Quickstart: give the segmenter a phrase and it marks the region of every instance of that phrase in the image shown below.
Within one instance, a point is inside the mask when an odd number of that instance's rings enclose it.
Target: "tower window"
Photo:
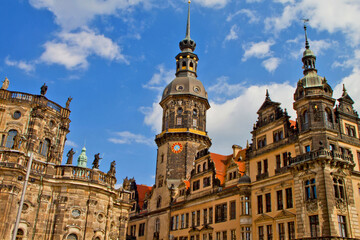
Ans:
[[[14,144],[14,142],[15,136],[19,133],[15,130],[10,130],[8,133],[8,135],[5,147],[9,148],[13,148]]]
[[[160,195],[157,199],[157,208],[160,208],[161,206],[161,197]]]
[[[193,119],[193,126],[196,127],[197,127],[197,119]]]
[[[183,113],[183,110],[180,106],[177,111],[177,115],[178,113],[179,115]]]
[[[50,141],[49,139],[45,139],[43,143],[41,144],[39,149],[39,153],[44,156],[47,156],[49,149],[50,145]]]
[[[182,70],[185,70],[186,68],[186,62],[184,60],[182,63]]]
[[[179,67],[179,63],[177,63],[177,70],[178,72],[180,65]]]
[[[306,200],[310,200],[317,199],[316,186],[316,182],[314,178],[313,179],[307,180],[305,182],[305,188]]]
[[[182,125],[182,118],[181,117],[177,117],[177,125]]]
[[[344,183],[342,179],[333,178],[334,190],[334,192],[335,198],[339,199],[343,199],[345,198],[344,191]]]
[[[197,109],[193,109],[193,116],[197,116]]]
[[[193,62],[190,62],[189,69],[193,71],[194,70],[194,66]]]

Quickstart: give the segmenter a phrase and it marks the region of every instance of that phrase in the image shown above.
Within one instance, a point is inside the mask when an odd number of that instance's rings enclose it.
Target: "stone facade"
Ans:
[[[337,100],[333,98],[333,91],[326,79],[317,74],[315,54],[311,51],[307,38],[302,60],[305,75],[298,81],[293,106],[297,115],[295,120],[291,120],[286,110],[282,109],[279,103],[272,101],[268,92],[263,103],[257,112],[258,118],[252,131],[252,142],[244,149],[234,144],[232,154],[225,156],[209,152],[210,140],[202,131],[206,131],[206,111],[209,107],[206,94],[200,95],[191,91],[191,83],[195,82],[196,70],[189,69],[190,64],[198,59],[193,52],[197,44],[188,36],[180,42],[181,53],[177,57],[177,77],[166,87],[160,104],[163,108],[163,132],[155,138],[159,148],[158,153],[155,186],[139,193],[133,178],[133,188],[128,188],[133,194],[128,233],[133,239],[216,240],[238,239],[245,240],[256,239],[260,240],[269,239],[279,240],[292,239],[360,239],[360,131],[360,119],[353,107],[354,103],[344,87],[342,97]],[[205,110],[200,122],[205,124],[194,129],[191,124],[191,111],[194,105],[199,106],[200,112]],[[175,151],[174,146],[183,146],[182,151]]]
[[[19,206],[21,194],[30,157],[33,153],[33,159],[18,231],[17,239],[119,239],[125,239],[129,210],[131,206],[129,202],[130,194],[122,189],[115,189],[116,178],[113,170],[106,174],[98,170],[74,166],[69,162],[65,165],[61,165],[66,136],[69,131],[70,116],[69,101],[65,108],[47,99],[43,90],[40,96],[0,89],[0,210],[0,239],[11,239]]]

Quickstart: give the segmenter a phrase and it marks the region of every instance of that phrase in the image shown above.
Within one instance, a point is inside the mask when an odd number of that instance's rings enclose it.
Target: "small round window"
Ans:
[[[195,86],[194,88],[194,92],[199,93],[201,91],[200,88],[201,87]]]
[[[177,85],[176,88],[177,91],[183,91],[184,90],[184,86],[182,85]]]
[[[25,212],[29,209],[29,205],[25,203],[24,202],[22,209],[23,212]]]
[[[100,215],[99,213],[97,218],[99,222],[102,222],[104,220],[104,216],[101,212]]]
[[[15,119],[19,119],[21,116],[21,112],[19,111],[15,111],[13,115],[14,120]]]
[[[79,209],[75,209],[72,211],[72,215],[74,218],[78,218],[79,217],[81,213]]]

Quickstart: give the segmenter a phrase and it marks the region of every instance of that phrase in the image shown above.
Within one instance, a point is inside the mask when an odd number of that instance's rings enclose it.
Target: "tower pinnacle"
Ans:
[[[303,19],[304,23],[305,38],[305,48],[308,49],[310,48],[307,36],[307,28],[306,23],[310,20],[308,19]]]
[[[193,52],[195,49],[196,45],[195,41],[192,40],[190,36],[190,5],[191,1],[189,0],[188,3],[188,14],[187,19],[186,34],[185,38],[181,41],[180,40],[179,46],[181,51],[184,52]]]

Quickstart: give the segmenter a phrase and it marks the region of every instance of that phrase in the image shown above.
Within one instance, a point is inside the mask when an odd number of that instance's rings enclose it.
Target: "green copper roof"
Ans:
[[[78,158],[78,165],[76,166],[81,167],[82,167],[86,168],[87,166],[87,161],[86,150],[85,145],[82,149],[81,153]]]

